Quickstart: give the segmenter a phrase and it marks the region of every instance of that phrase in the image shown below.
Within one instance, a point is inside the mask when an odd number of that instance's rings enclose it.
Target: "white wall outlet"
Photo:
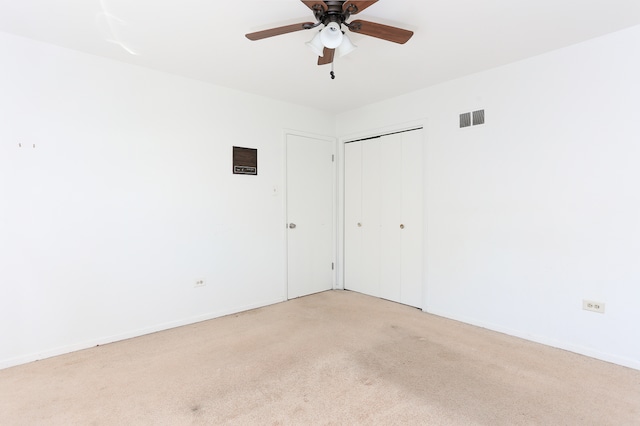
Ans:
[[[202,287],[206,286],[206,282],[204,278],[199,279],[195,280],[194,285],[194,287]]]
[[[599,302],[588,300],[583,300],[583,309],[586,310],[600,313],[604,313],[605,311],[605,304],[601,302]]]

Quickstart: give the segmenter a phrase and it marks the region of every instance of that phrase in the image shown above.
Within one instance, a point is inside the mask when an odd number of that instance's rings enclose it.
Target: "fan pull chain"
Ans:
[[[331,64],[331,68],[330,75],[332,80],[335,79],[334,67],[334,63],[332,60]]]

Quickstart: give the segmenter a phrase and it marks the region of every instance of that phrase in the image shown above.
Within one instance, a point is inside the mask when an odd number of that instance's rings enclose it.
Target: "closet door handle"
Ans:
[[[358,227],[362,227],[362,224],[361,223],[357,223],[357,224]]]
[[[405,227],[405,225],[404,224],[400,224],[400,229],[404,229]]]
[[[290,228],[288,229],[294,229],[296,228],[296,224],[294,223],[290,223],[288,227]]]

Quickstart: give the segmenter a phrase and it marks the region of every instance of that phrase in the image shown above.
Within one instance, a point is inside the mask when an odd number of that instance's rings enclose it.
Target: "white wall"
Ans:
[[[52,355],[284,300],[283,128],[318,134],[333,133],[334,117],[324,113],[43,44],[0,33],[0,368]],[[640,343],[636,329],[640,316],[635,306],[640,297],[640,191],[636,190],[640,179],[640,105],[640,26],[571,47],[420,91],[337,116],[337,134],[344,138],[427,119],[425,270],[427,311],[640,369]],[[231,145],[259,148],[259,177],[231,175]],[[485,108],[487,125],[458,130],[458,113]],[[606,302],[605,315],[582,311],[583,297]],[[207,278],[206,288],[192,288],[197,278]]]
[[[640,287],[640,27],[633,28],[513,64],[463,78],[337,116],[337,131],[341,139],[426,118],[427,126],[425,186],[426,207],[425,258],[426,311],[640,369],[639,309]],[[458,113],[484,108],[488,122],[482,126],[458,129]],[[607,303],[605,315],[582,310],[583,297]]]
[[[0,368],[52,355],[285,300],[284,177],[284,128],[319,134],[334,133],[335,117],[324,113],[0,33],[0,307]],[[258,148],[259,176],[231,175],[232,145]],[[194,281],[205,277],[207,286],[194,289]]]

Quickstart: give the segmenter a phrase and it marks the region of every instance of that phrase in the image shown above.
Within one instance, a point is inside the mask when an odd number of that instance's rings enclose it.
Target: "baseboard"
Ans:
[[[605,353],[590,348],[572,344],[567,342],[560,341],[544,336],[533,335],[522,331],[462,316],[452,315],[446,312],[431,310],[423,310],[424,312],[445,318],[457,321],[498,332],[548,346],[568,351],[633,369],[640,370],[640,361],[633,359],[618,356],[613,354]]]
[[[115,335],[108,336],[104,336],[91,340],[64,346],[5,360],[0,360],[0,369],[4,369],[69,353],[94,347],[99,345],[103,345],[141,336],[174,328],[192,324],[258,308],[286,301],[286,299],[275,299],[223,310],[169,322],[159,324]]]
[[[276,299],[242,306],[155,325],[112,336],[106,336],[75,344],[56,348],[36,353],[0,361],[0,369],[7,368],[98,346],[141,336],[157,332],[213,319],[232,314],[284,302],[287,299]],[[424,312],[479,327],[564,350],[634,369],[640,370],[640,361],[597,351],[593,349],[551,339],[545,336],[532,335],[521,331],[482,321],[435,310],[424,310]]]

